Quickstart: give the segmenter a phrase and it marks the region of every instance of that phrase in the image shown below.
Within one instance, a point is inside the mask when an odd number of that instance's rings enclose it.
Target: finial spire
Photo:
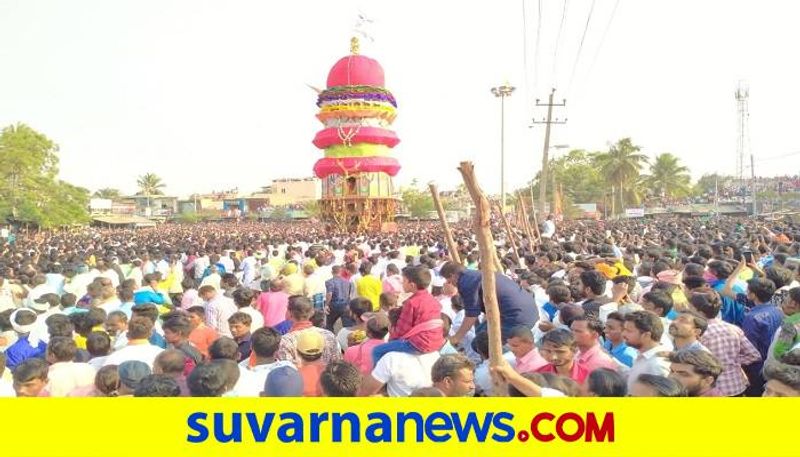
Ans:
[[[351,54],[356,55],[358,55],[360,50],[360,46],[359,39],[356,37],[352,37],[350,41],[350,50]]]

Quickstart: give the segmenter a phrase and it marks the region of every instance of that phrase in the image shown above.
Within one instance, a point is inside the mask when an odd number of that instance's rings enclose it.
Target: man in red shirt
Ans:
[[[613,371],[617,371],[618,364],[600,347],[599,338],[603,330],[603,325],[598,319],[591,315],[588,316],[580,316],[572,320],[570,327],[576,342],[576,345],[579,350],[577,357],[577,363],[581,365],[589,373],[599,368],[606,368]]]
[[[201,306],[193,306],[188,309],[188,316],[191,327],[191,331],[188,338],[189,342],[200,352],[204,359],[208,359],[209,355],[208,350],[211,344],[219,338],[218,333],[213,329],[205,325],[205,309]]]
[[[550,331],[542,337],[542,345],[540,353],[549,363],[536,371],[540,373],[545,373],[547,372],[570,378],[581,385],[589,374],[583,366],[577,362],[575,357],[577,348],[574,336],[569,330],[559,328]]]
[[[393,327],[390,335],[392,341],[378,346],[373,351],[373,359],[376,364],[384,354],[392,351],[423,354],[437,351],[444,345],[444,336],[442,331],[443,323],[441,316],[441,304],[426,290],[431,282],[431,274],[428,268],[417,266],[403,269],[403,288],[405,292],[413,294],[403,304],[397,325]]]

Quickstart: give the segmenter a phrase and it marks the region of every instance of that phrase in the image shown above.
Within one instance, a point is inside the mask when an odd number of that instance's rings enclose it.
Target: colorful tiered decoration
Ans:
[[[397,174],[400,168],[399,162],[391,156],[391,149],[399,143],[399,138],[390,128],[396,116],[397,103],[392,94],[384,86],[384,71],[376,60],[359,54],[359,41],[355,37],[351,41],[351,54],[339,60],[329,72],[326,89],[319,94],[317,105],[320,109],[317,117],[325,128],[316,134],[313,144],[324,151],[324,157],[315,163],[314,172],[322,181],[322,194],[321,207],[323,220],[338,230],[357,231],[377,230],[394,219],[396,204],[391,178]]]

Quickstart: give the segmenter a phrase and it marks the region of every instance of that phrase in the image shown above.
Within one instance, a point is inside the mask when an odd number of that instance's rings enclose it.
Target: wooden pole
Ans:
[[[515,240],[515,236],[509,223],[500,205],[495,205],[503,222],[506,233],[510,243],[513,250],[514,257],[517,263],[517,268],[519,267],[520,259],[517,248],[517,244]]]
[[[462,264],[459,253],[448,224],[438,193],[437,186],[433,183],[429,183],[429,187],[444,233],[451,259],[458,264]]]
[[[519,197],[520,205],[519,205],[522,217],[523,222],[523,226],[528,237],[529,241],[530,249],[533,249],[534,242],[534,238],[527,212],[524,203],[522,199],[522,195],[520,193]]]
[[[474,226],[479,246],[480,254],[483,260],[481,264],[483,299],[485,311],[489,341],[489,358],[490,366],[500,366],[505,362],[502,353],[502,344],[499,308],[496,291],[496,269],[495,262],[489,261],[490,257],[496,259],[496,254],[491,231],[491,210],[489,202],[478,185],[475,177],[473,164],[469,162],[461,162],[459,168],[466,186],[474,203],[476,210]],[[506,396],[503,385],[497,377],[493,377],[493,388],[495,396]]]
[[[541,242],[541,235],[539,230],[538,221],[536,214],[536,213],[535,209],[533,213],[533,218],[534,226],[537,238],[538,241]]]

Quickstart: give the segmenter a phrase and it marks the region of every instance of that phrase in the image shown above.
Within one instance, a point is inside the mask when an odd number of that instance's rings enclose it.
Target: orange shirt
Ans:
[[[202,354],[204,358],[208,358],[208,349],[211,344],[219,338],[219,336],[215,330],[203,324],[201,324],[191,332],[188,339],[198,350]]]
[[[321,360],[313,362],[303,362],[298,370],[303,380],[304,387],[303,394],[304,397],[317,397],[322,396],[322,391],[319,382],[320,376],[325,367]]]

